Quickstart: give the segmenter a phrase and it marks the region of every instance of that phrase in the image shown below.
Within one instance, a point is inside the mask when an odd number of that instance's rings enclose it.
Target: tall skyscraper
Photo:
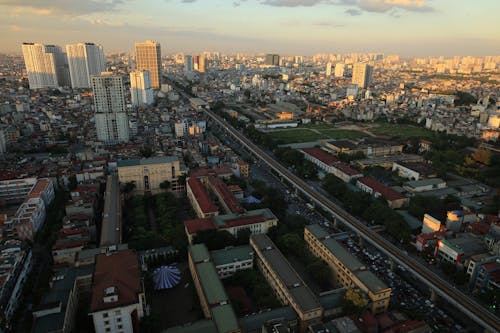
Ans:
[[[198,70],[201,74],[202,73],[206,72],[206,66],[207,60],[205,56],[206,55],[201,55],[199,59],[199,63]]]
[[[54,45],[47,45],[35,43],[22,43],[22,51],[24,59],[30,87],[30,89],[55,88],[69,85],[69,77],[66,54],[62,52],[61,47]]]
[[[105,71],[105,60],[102,46],[94,43],[79,43],[77,44],[72,44],[66,45],[66,50],[68,58],[69,69],[71,81],[71,86],[74,88],[91,88],[90,76],[95,75],[100,75],[100,73]]]
[[[353,65],[352,79],[352,83],[358,85],[358,87],[362,88],[366,88],[370,85],[371,81],[372,73],[372,67],[366,63],[357,63]]]
[[[195,55],[194,57],[193,55],[193,69],[196,71],[200,70],[199,69],[199,63],[200,57],[199,55]]]
[[[335,66],[335,77],[339,78],[344,76],[344,72],[345,66],[343,63],[337,63]]]
[[[132,105],[136,106],[145,105],[149,105],[153,103],[153,92],[151,87],[150,76],[149,71],[135,71],[130,73],[130,77],[131,89],[130,87]]]
[[[275,54],[266,54],[265,59],[265,65],[272,66],[279,66],[279,62],[280,58],[279,55]]]
[[[91,76],[91,82],[94,94],[95,116],[97,135],[98,140],[108,144],[112,144],[120,142],[129,142],[129,134],[128,119],[126,111],[123,82],[121,76],[116,76],[111,73],[102,73],[102,75]]]
[[[193,59],[191,55],[185,55],[184,58],[184,68],[185,72],[192,72],[194,67],[193,66]]]
[[[331,76],[332,68],[332,63],[330,62],[328,62],[326,66],[326,74],[327,78],[329,76]]]
[[[145,70],[150,71],[151,85],[152,89],[160,89],[161,83],[161,51],[160,44],[153,41],[149,40],[145,42],[139,42],[135,44],[136,50],[136,70],[140,71]]]

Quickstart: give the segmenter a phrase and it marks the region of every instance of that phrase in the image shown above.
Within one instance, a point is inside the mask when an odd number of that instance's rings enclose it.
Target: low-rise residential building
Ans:
[[[325,147],[337,153],[342,153],[350,155],[361,153],[368,157],[375,156],[385,156],[401,154],[403,150],[403,145],[394,143],[393,141],[376,138],[365,138],[357,140],[344,140],[328,141],[324,143]]]
[[[248,229],[253,234],[267,233],[270,227],[277,225],[278,219],[268,208],[247,211],[239,215],[235,214],[229,214],[214,216],[207,218],[203,218],[192,220],[188,220],[184,222],[185,230],[188,237],[188,241],[191,243],[194,236],[199,232],[206,230],[226,230],[234,236],[236,236],[240,230]]]
[[[469,233],[459,235],[457,238],[443,239],[439,240],[435,252],[435,256],[439,258],[441,261],[450,263],[458,267],[467,266],[469,258],[474,255],[489,252],[481,238]]]
[[[183,185],[178,182],[178,178],[185,173],[184,168],[183,169],[177,156],[170,156],[169,157],[151,158],[136,160],[124,160],[118,161],[118,174],[120,183],[125,184],[130,182],[135,183],[136,190],[141,192],[150,191],[155,192],[161,189],[160,185],[167,180],[170,184],[170,189],[173,191],[180,191],[184,189]]]
[[[304,234],[304,239],[307,246],[314,255],[322,259],[332,268],[335,273],[337,283],[347,288],[357,288],[366,293],[370,302],[370,308],[373,313],[379,313],[388,310],[391,293],[391,289],[370,271],[341,245],[333,238],[319,225],[314,224],[305,227]]]
[[[436,171],[435,171],[430,164],[421,162],[413,162],[409,163],[400,161],[393,163],[392,170],[393,172],[397,172],[399,176],[405,178],[416,181],[423,179],[427,179],[436,177],[437,175]]]
[[[390,208],[401,208],[409,204],[409,198],[400,193],[396,191],[390,187],[379,182],[371,177],[363,177],[357,179],[356,186],[363,191],[368,193],[376,198],[383,197],[387,202]]]
[[[198,178],[190,177],[186,183],[186,189],[187,197],[189,200],[193,209],[199,218],[207,218],[218,215],[218,210],[206,189]]]
[[[92,297],[89,315],[92,315],[95,331],[97,333],[102,333],[111,332],[116,333],[139,332],[139,324],[140,320],[144,315],[144,311],[146,304],[144,288],[140,273],[139,262],[137,254],[132,250],[125,250],[97,255],[95,261],[95,269],[92,280]]]
[[[0,248],[0,306],[2,310],[1,322],[8,324],[11,320],[18,306],[21,299],[21,294],[32,268],[33,263],[31,250],[23,248],[21,241],[15,240],[7,240]]]
[[[300,321],[300,331],[305,332],[308,326],[312,324],[321,322],[323,314],[323,309],[319,301],[309,288],[304,282],[279,250],[266,234],[259,234],[257,235],[252,235],[250,239],[250,244],[253,248],[255,252],[257,265],[280,301],[285,305],[289,305],[294,309],[298,316]]]
[[[299,150],[304,154],[305,158],[313,163],[326,173],[331,173],[345,182],[349,182],[353,179],[363,177],[362,173],[346,164],[338,160],[336,157],[320,148],[312,147],[314,148],[304,148]]]
[[[405,182],[402,187],[409,192],[414,193],[424,192],[429,191],[446,188],[448,184],[443,179],[439,178],[433,178],[429,179],[424,179]]]
[[[94,265],[88,265],[75,268],[65,268],[55,271],[50,284],[50,290],[43,297],[39,306],[35,308],[33,312],[34,321],[32,333],[68,333],[73,332],[76,326],[75,318],[77,313],[77,309],[81,298],[89,295],[91,290],[92,274],[94,270]]]
[[[188,261],[189,267],[205,318],[210,319],[215,324],[216,332],[223,333],[239,333],[240,331],[236,316],[232,307],[228,296],[220,280],[213,262],[211,260],[208,250],[204,244],[197,244],[189,247],[188,252]]]
[[[254,253],[251,247],[247,245],[233,247],[229,247],[222,249],[209,252],[218,274],[221,279],[234,275],[237,271],[251,269],[253,268]]]

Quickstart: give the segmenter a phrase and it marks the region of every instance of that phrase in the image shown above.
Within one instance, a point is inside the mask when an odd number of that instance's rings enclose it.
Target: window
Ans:
[[[111,332],[111,329],[110,328],[106,328],[105,331],[107,332]]]
[[[105,320],[107,321],[104,321],[104,325],[109,325],[109,320]]]
[[[103,313],[102,316],[103,318],[107,318],[109,316],[108,313]]]
[[[119,329],[122,329],[123,327],[123,325],[119,324],[121,325],[117,325],[118,330]]]
[[[115,315],[120,315],[121,313],[121,311],[120,310],[116,310],[115,313]]]
[[[117,322],[121,322],[122,320],[121,316],[120,318],[119,316],[116,320]]]

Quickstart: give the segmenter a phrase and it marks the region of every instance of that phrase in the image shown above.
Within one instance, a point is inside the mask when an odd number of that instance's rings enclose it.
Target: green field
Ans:
[[[359,131],[347,130],[340,130],[328,128],[325,127],[325,129],[318,129],[314,130],[302,128],[286,130],[282,130],[271,132],[270,135],[274,138],[280,140],[285,144],[296,143],[308,142],[313,141],[331,139],[352,139],[364,137],[367,135]]]
[[[369,129],[370,132],[376,135],[405,138],[418,137],[427,138],[432,136],[433,132],[424,128],[416,126],[403,124],[377,123],[374,127]]]

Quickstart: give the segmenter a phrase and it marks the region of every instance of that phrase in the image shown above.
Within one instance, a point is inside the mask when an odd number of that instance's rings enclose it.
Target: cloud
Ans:
[[[262,4],[271,6],[282,7],[310,7],[323,3],[328,3],[331,1],[319,0],[266,0],[260,3]]]
[[[392,9],[401,9],[409,11],[422,12],[433,11],[433,8],[425,3],[425,0],[359,0],[357,6],[361,9],[370,12],[374,12],[383,13],[387,12]]]
[[[123,0],[40,0],[29,0],[25,1],[9,0],[0,0],[0,7],[7,7],[12,13],[17,14],[28,13],[38,16],[61,15],[79,16],[92,13],[104,12],[114,10],[123,3]]]
[[[345,11],[345,13],[351,16],[358,16],[362,14],[362,11],[358,9],[350,8]]]
[[[403,10],[417,12],[429,12],[434,10],[430,5],[426,4],[426,0],[264,0],[259,3],[266,5],[280,7],[311,7],[322,4],[331,5],[336,5],[350,7],[346,11],[346,13],[352,16],[360,15],[362,11],[378,13],[386,13],[392,10],[402,9]]]
[[[326,27],[335,28],[347,26],[345,24],[341,23],[325,21],[319,21],[317,22],[313,22],[312,24],[313,26],[322,27]]]

